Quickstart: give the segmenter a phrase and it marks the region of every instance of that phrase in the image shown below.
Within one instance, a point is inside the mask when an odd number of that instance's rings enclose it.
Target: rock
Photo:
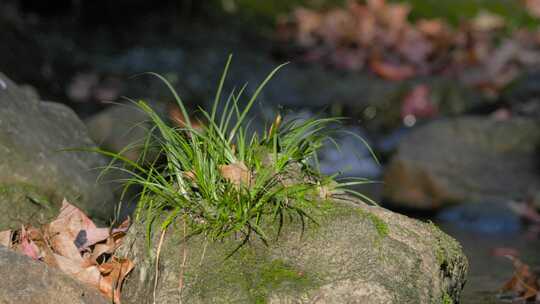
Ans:
[[[536,118],[540,122],[540,102],[539,98],[540,90],[539,83],[540,85],[540,70],[532,70],[534,71],[529,71],[518,77],[507,86],[503,91],[500,98],[503,103],[514,113],[524,116],[528,116],[532,118]]]
[[[57,214],[63,198],[65,197],[99,222],[108,220],[113,216],[115,207],[113,191],[110,185],[95,184],[99,173],[98,168],[107,164],[107,160],[96,153],[60,151],[69,148],[85,148],[94,147],[94,143],[89,138],[85,127],[72,110],[60,104],[49,102],[41,102],[19,88],[1,73],[0,75],[0,102],[2,106],[0,112],[0,230],[11,228],[19,228],[21,224],[31,223],[35,225],[46,222]]]
[[[485,202],[518,199],[522,199],[530,192],[540,188],[540,172],[538,168],[537,148],[540,143],[540,128],[537,122],[524,118],[513,118],[501,121],[486,117],[477,117],[469,116],[436,121],[415,129],[404,138],[386,170],[384,179],[385,183],[384,197],[392,203],[405,207],[423,209],[435,209],[452,203],[465,202]]]
[[[174,223],[165,235],[160,255],[158,283],[155,295],[157,303],[179,303],[180,285],[182,302],[187,303],[423,303],[448,303],[458,301],[468,268],[468,264],[459,244],[453,239],[439,230],[434,224],[420,222],[375,206],[369,206],[357,201],[335,201],[326,213],[317,217],[319,226],[309,223],[303,233],[300,221],[286,222],[277,241],[271,241],[267,247],[258,239],[254,239],[229,258],[224,259],[242,241],[238,238],[209,243],[200,235],[190,237],[186,243],[182,242],[185,233],[181,222]],[[118,255],[133,258],[137,266],[124,285],[123,294],[124,303],[152,303],[153,298],[156,246],[160,233],[155,230],[151,251],[147,246],[144,223],[136,223],[130,230]],[[183,263],[184,251],[187,256]]]
[[[0,245],[0,303],[10,304],[14,303],[37,304],[57,303],[90,304],[106,304],[110,302],[100,295],[98,291],[85,286],[66,275],[59,270],[49,267],[44,263],[33,260],[25,256],[16,253]]]
[[[143,111],[133,104],[122,104],[118,105],[114,105],[84,121],[88,129],[89,136],[103,149],[117,153],[125,149],[126,147],[135,145],[140,146],[146,138],[148,134],[148,130],[152,127],[149,116]],[[140,148],[130,149],[123,154],[131,160],[138,160],[142,147]],[[164,103],[151,102],[150,105],[153,109],[164,116],[166,115],[166,108]],[[151,155],[149,159],[153,159]]]

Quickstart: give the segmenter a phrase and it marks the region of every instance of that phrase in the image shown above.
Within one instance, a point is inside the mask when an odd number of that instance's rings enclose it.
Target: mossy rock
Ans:
[[[458,302],[468,268],[468,264],[459,244],[432,224],[422,222],[391,212],[379,207],[369,206],[357,201],[334,201],[328,210],[316,217],[319,225],[308,224],[303,233],[301,222],[287,222],[279,237],[265,246],[259,239],[254,239],[230,257],[225,259],[243,240],[232,238],[217,242],[209,242],[201,236],[190,237],[184,242],[184,231],[181,219],[166,231],[159,258],[158,277],[155,293],[156,303],[226,303],[444,303],[449,300]],[[123,294],[123,303],[153,303],[154,293],[156,248],[160,234],[157,228],[153,235],[152,245],[148,247],[144,223],[137,223],[130,230],[118,255],[127,256],[135,261],[136,267],[125,282]]]
[[[2,74],[0,74],[0,104],[3,108],[0,112],[0,230],[20,227],[21,224],[45,222],[57,214],[63,198],[78,206],[97,221],[105,222],[114,215],[115,200],[111,184],[96,184],[99,172],[97,168],[104,166],[109,162],[103,157],[94,153],[62,151],[69,148],[91,148],[95,146],[88,136],[85,126],[71,109],[56,103],[39,101],[35,94],[31,94],[19,87]]]

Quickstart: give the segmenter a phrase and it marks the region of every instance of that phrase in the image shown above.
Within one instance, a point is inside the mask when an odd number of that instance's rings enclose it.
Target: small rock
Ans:
[[[72,278],[66,275],[57,269],[51,268],[44,263],[32,260],[30,258],[11,251],[5,247],[0,245],[0,303],[4,303],[8,304],[13,303],[36,304],[61,303],[86,304],[106,304],[110,302],[100,295],[98,291],[83,285]]]

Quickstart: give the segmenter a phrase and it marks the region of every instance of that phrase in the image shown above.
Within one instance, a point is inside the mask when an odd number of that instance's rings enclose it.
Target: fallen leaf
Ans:
[[[84,250],[96,243],[107,239],[110,233],[110,228],[98,228],[91,219],[87,216],[79,209],[68,202],[64,199],[60,213],[56,219],[48,225],[48,232],[51,237],[53,237],[57,234],[64,234],[75,243],[76,247],[80,250]]]
[[[251,173],[244,163],[240,162],[236,162],[228,165],[222,165],[219,169],[222,176],[227,180],[236,186],[245,185],[249,184],[251,180]]]
[[[69,259],[75,263],[82,265],[84,262],[79,250],[75,244],[73,239],[68,235],[63,233],[59,233],[54,235],[50,237],[50,243],[53,251],[64,257]]]
[[[113,254],[117,248],[121,245],[122,239],[125,235],[125,232],[119,232],[121,231],[111,234],[105,243],[102,242],[95,245],[92,251],[87,258],[86,261],[94,265],[98,265],[97,261],[101,255],[106,254]]]
[[[55,267],[83,283],[100,290],[115,303],[120,303],[120,288],[125,276],[134,266],[132,261],[113,257],[114,252],[118,248],[130,225],[130,219],[128,218],[116,228],[97,228],[93,222],[80,210],[64,200],[60,213],[51,223],[44,225],[40,228],[29,226],[23,226],[18,232],[6,231],[0,232],[0,244],[10,246],[12,239],[12,235],[16,235],[12,249],[50,266]]]
[[[442,35],[447,31],[447,27],[445,23],[440,19],[419,19],[416,24],[416,28],[422,33],[428,36],[435,37]]]
[[[98,267],[93,265],[91,266],[84,266],[80,263],[74,261],[61,255],[55,254],[56,261],[59,269],[63,272],[71,276],[84,283],[99,289],[99,283],[101,279],[101,274]]]
[[[1,231],[0,234],[0,245],[10,248],[12,243],[12,232],[11,230],[7,230],[5,231]]]
[[[35,260],[39,260],[41,257],[39,248],[37,246],[30,238],[27,231],[23,225],[21,229],[19,249],[20,248],[21,253]]]
[[[182,128],[186,128],[186,121],[184,116],[182,112],[178,106],[174,104],[171,104],[168,108],[168,116],[172,123],[174,123],[177,127]],[[192,128],[197,131],[202,131],[203,129],[203,124],[198,120],[194,120],[193,117],[190,117],[190,120]]]
[[[540,292],[540,287],[538,283],[538,277],[530,268],[530,266],[524,263],[516,257],[506,255],[505,257],[511,260],[513,264],[514,268],[514,273],[511,279],[504,284],[501,289],[504,292],[509,291],[514,293],[518,298],[514,299],[516,300],[524,299],[522,300],[536,299]]]
[[[401,108],[401,118],[403,119],[408,116],[412,116],[416,118],[429,118],[434,117],[437,113],[437,108],[431,99],[430,87],[424,84],[420,84],[415,86],[405,97],[403,100]]]
[[[126,276],[134,267],[134,263],[127,259],[121,259],[113,257],[111,261],[103,264],[98,267],[103,277],[102,278],[99,283],[99,290],[104,294],[113,299],[115,303],[119,304],[120,302],[121,287]]]
[[[317,43],[316,37],[314,34],[319,27],[322,22],[322,18],[321,14],[311,10],[304,8],[297,8],[293,13],[294,18],[297,24],[297,34],[296,38],[299,45],[304,46],[311,46]]]
[[[388,63],[375,59],[370,61],[370,66],[374,73],[383,78],[394,81],[398,81],[405,80],[414,76],[415,75],[415,71],[413,67],[409,65],[403,65]]]

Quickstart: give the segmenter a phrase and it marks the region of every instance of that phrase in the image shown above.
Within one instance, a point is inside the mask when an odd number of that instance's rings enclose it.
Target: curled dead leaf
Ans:
[[[228,181],[237,186],[244,185],[248,185],[251,181],[251,173],[244,163],[240,162],[236,162],[228,165],[221,165],[219,168],[221,175]]]
[[[522,299],[524,300],[537,299],[540,294],[540,286],[538,280],[538,275],[531,270],[529,265],[524,263],[516,257],[507,255],[505,257],[511,260],[513,264],[514,268],[514,273],[511,279],[504,284],[501,289],[504,292],[512,292],[518,297],[516,300]]]
[[[66,235],[66,239],[71,239],[75,244],[79,250],[85,250],[90,246],[104,240],[106,240],[110,233],[110,228],[98,228],[90,218],[79,209],[68,202],[64,199],[59,216],[49,224],[47,229],[50,236],[53,237],[58,234]]]
[[[62,208],[57,218],[50,223],[39,228],[24,226],[18,231],[6,231],[0,232],[0,244],[10,246],[15,250],[36,260],[40,260],[50,266],[58,268],[63,272],[84,283],[102,291],[105,295],[110,297],[115,303],[120,303],[120,287],[125,276],[135,265],[129,260],[112,257],[115,251],[119,246],[130,224],[129,218],[117,227],[112,229],[106,228],[99,228],[80,210],[64,200]]]
[[[24,226],[22,226],[20,234],[20,236],[19,251],[23,254],[35,260],[39,260],[41,257],[40,251],[38,247],[31,239],[27,230]]]
[[[104,294],[113,299],[116,304],[120,303],[121,288],[124,280],[126,276],[134,267],[133,262],[127,259],[121,259],[113,257],[111,261],[103,264],[99,266],[99,270],[102,276],[102,278],[99,283],[99,290]]]

